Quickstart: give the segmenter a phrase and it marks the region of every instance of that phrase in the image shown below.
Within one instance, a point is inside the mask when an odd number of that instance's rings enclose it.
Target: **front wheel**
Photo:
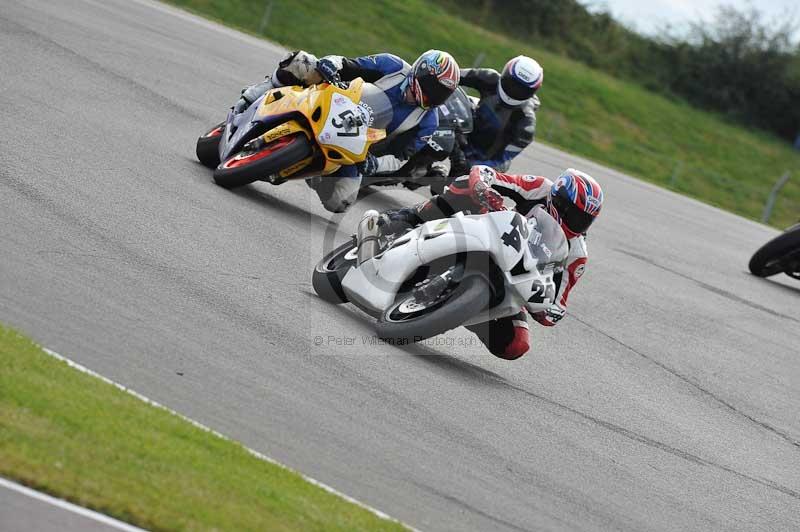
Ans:
[[[312,285],[315,291],[323,300],[336,304],[346,303],[348,299],[341,285],[342,280],[348,271],[357,264],[357,251],[355,239],[352,240],[338,247],[327,255],[316,265],[312,278]]]
[[[217,184],[225,188],[232,188],[242,186],[278,173],[310,157],[313,152],[312,144],[303,133],[285,136],[251,150],[246,149],[236,154],[220,164],[214,172],[214,179]]]
[[[219,145],[225,126],[225,122],[221,122],[212,128],[202,136],[198,138],[196,146],[196,154],[198,159],[203,165],[213,169],[217,167],[220,163],[219,154]]]
[[[381,316],[376,326],[377,336],[397,345],[406,345],[438,335],[462,325],[466,320],[485,309],[490,303],[492,290],[488,282],[481,276],[472,275],[467,277],[454,287],[449,287],[437,294],[422,296],[420,290],[413,290],[400,293],[393,304]]]
[[[767,277],[781,272],[785,272],[792,276],[800,270],[800,224],[797,224],[765,244],[755,252],[749,262],[749,268],[752,273],[760,277]]]

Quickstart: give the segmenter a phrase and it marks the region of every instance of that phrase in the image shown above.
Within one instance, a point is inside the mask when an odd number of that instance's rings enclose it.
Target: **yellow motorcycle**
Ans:
[[[201,163],[214,169],[214,181],[225,188],[239,187],[262,179],[275,185],[291,179],[331,175],[344,165],[353,165],[365,160],[370,146],[386,137],[385,129],[391,117],[391,106],[381,90],[357,77],[346,87],[325,83],[306,88],[295,86],[271,89],[240,113],[229,112],[226,121],[217,125],[197,140],[196,154]]]

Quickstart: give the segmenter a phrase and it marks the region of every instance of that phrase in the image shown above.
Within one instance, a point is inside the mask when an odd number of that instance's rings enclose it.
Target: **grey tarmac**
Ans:
[[[588,239],[590,259],[585,276],[572,295],[568,318],[552,329],[532,325],[532,352],[514,363],[494,358],[463,327],[442,337],[446,341],[404,349],[373,342],[371,321],[350,306],[336,307],[318,300],[311,287],[311,269],[326,248],[346,240],[363,210],[405,205],[422,199],[417,194],[394,188],[376,190],[344,216],[330,216],[303,183],[257,184],[232,192],[218,188],[193,156],[196,137],[222,118],[242,87],[272,71],[281,48],[146,0],[0,0],[0,214],[0,320],[23,330],[45,346],[422,530],[800,530],[800,285],[788,278],[758,279],[745,272],[749,255],[776,231],[536,142],[515,161],[512,170],[554,177],[568,165],[590,172],[603,183],[607,202]]]

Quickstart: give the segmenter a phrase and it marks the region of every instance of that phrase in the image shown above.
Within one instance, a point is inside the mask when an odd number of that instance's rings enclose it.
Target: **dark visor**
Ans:
[[[575,233],[585,233],[594,220],[595,217],[582,210],[570,201],[559,194],[553,198],[553,203],[560,215],[562,223],[570,230]]]
[[[426,75],[421,77],[418,81],[423,94],[423,99],[427,107],[435,107],[442,104],[452,95],[453,91],[439,82],[435,76],[430,75]]]
[[[509,77],[505,77],[501,79],[503,91],[511,98],[518,100],[526,100],[532,97],[536,91],[533,88],[526,86],[519,82]]]

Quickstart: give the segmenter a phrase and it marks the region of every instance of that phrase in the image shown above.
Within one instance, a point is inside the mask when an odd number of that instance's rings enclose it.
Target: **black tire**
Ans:
[[[203,165],[213,169],[217,167],[220,163],[219,154],[219,144],[224,130],[225,122],[221,122],[212,128],[202,136],[198,138],[196,148],[196,154],[198,159]]]
[[[787,265],[782,262],[785,257],[792,253],[800,253],[800,223],[786,230],[786,232],[769,241],[756,251],[749,262],[749,268],[752,274],[761,277],[767,277],[785,271]]]
[[[260,150],[245,155],[241,152],[233,156],[220,164],[215,171],[213,176],[216,184],[225,188],[233,188],[242,186],[275,174],[311,156],[313,152],[312,146],[305,134],[299,133],[286,137],[282,137],[266,145]],[[247,162],[248,158],[253,158],[252,162]]]
[[[447,296],[443,303],[425,310],[416,316],[399,321],[393,318],[393,313],[411,296],[410,292],[400,293],[394,303],[382,314],[377,323],[376,332],[379,337],[395,345],[406,345],[438,335],[462,325],[469,317],[473,316],[487,307],[491,301],[492,291],[487,281],[481,276],[472,275],[467,277]]]
[[[323,258],[315,267],[312,278],[312,284],[315,291],[319,297],[328,302],[336,304],[346,303],[348,300],[341,286],[341,282],[347,271],[354,266],[356,262],[356,258],[348,258],[346,255],[354,249],[356,245],[355,241],[351,240],[337,248]]]

